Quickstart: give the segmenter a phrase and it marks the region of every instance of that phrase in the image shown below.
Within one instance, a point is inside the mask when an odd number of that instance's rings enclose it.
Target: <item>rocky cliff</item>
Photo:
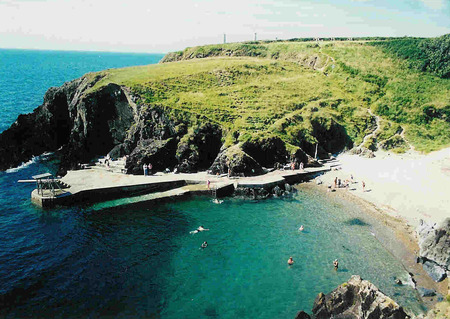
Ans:
[[[61,150],[63,167],[73,168],[74,164],[87,161],[98,155],[103,155],[110,151],[115,145],[124,141],[127,135],[127,131],[135,119],[136,111],[129,102],[129,97],[123,88],[115,84],[109,84],[96,91],[90,92],[90,88],[98,81],[99,77],[90,78],[86,76],[67,83],[58,88],[49,88],[44,97],[44,103],[30,114],[20,115],[14,124],[0,135],[0,170],[16,166],[32,157],[47,151],[54,151]]]
[[[338,318],[355,319],[367,318],[368,319],[398,319],[409,318],[402,308],[390,298],[382,293],[378,288],[368,281],[360,279],[362,278],[354,275],[348,282],[344,283],[327,295],[321,293],[316,297],[312,311],[315,318],[320,319]],[[301,311],[296,318],[311,318],[305,312]]]
[[[422,263],[424,268],[435,281],[439,282],[443,280],[448,276],[450,269],[450,218],[448,218],[439,225],[426,223],[421,220],[417,231],[419,238],[419,244],[420,250],[418,260],[418,262]]]
[[[272,167],[277,163],[285,163],[291,156],[284,144],[279,138],[268,138],[256,141],[225,146],[223,142],[223,127],[199,116],[197,121],[170,113],[160,106],[142,102],[142,98],[129,87],[112,83],[92,89],[101,78],[101,74],[94,75],[89,74],[81,78],[71,81],[58,88],[50,88],[45,95],[43,104],[29,114],[20,115],[15,123],[0,135],[0,171],[17,166],[35,156],[49,151],[61,153],[61,174],[68,169],[76,169],[79,163],[86,163],[100,156],[108,154],[113,158],[128,156],[126,167],[128,173],[141,174],[143,163],[152,163],[153,170],[176,169],[180,172],[191,172],[210,169],[215,173],[227,173],[229,169],[232,174],[247,175],[263,174],[262,165]],[[308,162],[308,156],[299,149],[292,155],[299,161]]]

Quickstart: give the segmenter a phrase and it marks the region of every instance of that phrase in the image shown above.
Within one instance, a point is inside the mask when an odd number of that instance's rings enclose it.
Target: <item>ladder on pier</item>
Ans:
[[[217,187],[212,187],[211,190],[211,195],[214,197],[212,198],[217,198]]]

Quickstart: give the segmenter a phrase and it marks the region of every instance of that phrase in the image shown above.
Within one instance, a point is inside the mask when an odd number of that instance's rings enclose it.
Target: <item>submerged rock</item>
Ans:
[[[422,297],[429,297],[436,296],[436,291],[432,289],[422,288],[424,287],[418,287],[417,289],[419,293]]]
[[[359,276],[353,275],[349,281],[341,285],[330,293],[325,296],[322,292],[316,297],[312,311],[316,319],[341,318],[355,319],[366,318],[389,319],[400,319],[407,318],[407,315],[402,308],[397,303],[387,296],[382,293],[377,287],[368,281],[364,280]]]
[[[427,272],[435,281],[440,282],[446,278],[450,269],[450,218],[448,218],[440,225],[425,223],[422,219],[417,230],[419,238],[419,249],[420,247],[418,262],[422,263],[424,268]]]
[[[296,319],[311,319],[311,318],[306,312],[302,311],[298,312],[295,318]]]

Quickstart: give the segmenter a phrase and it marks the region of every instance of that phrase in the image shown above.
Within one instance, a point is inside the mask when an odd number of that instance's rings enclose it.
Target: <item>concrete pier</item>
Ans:
[[[133,197],[148,194],[156,194],[147,199],[152,200],[176,196],[194,194],[202,194],[220,197],[231,195],[236,187],[257,188],[269,189],[279,185],[298,183],[314,175],[330,170],[328,166],[317,168],[307,168],[303,170],[274,171],[261,176],[232,178],[209,175],[205,172],[190,174],[157,173],[150,176],[136,176],[95,169],[89,169],[70,171],[61,180],[64,184],[69,186],[57,194],[45,193],[39,193],[35,189],[31,196],[33,202],[42,207],[52,207],[56,205],[83,205],[91,203],[102,202],[128,197]],[[209,179],[211,188],[206,185]]]

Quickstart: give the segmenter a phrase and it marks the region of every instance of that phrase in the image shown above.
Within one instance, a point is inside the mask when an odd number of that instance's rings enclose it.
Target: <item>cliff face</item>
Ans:
[[[27,160],[46,151],[55,151],[62,148],[63,160],[63,165],[71,169],[75,163],[88,160],[97,155],[105,154],[112,149],[114,145],[124,141],[127,131],[133,122],[136,110],[132,108],[128,100],[126,92],[118,85],[110,84],[94,92],[88,92],[99,78],[90,79],[84,77],[69,82],[58,88],[50,88],[45,95],[43,104],[29,114],[19,116],[16,122],[7,130],[0,135],[0,170],[14,167]]]

